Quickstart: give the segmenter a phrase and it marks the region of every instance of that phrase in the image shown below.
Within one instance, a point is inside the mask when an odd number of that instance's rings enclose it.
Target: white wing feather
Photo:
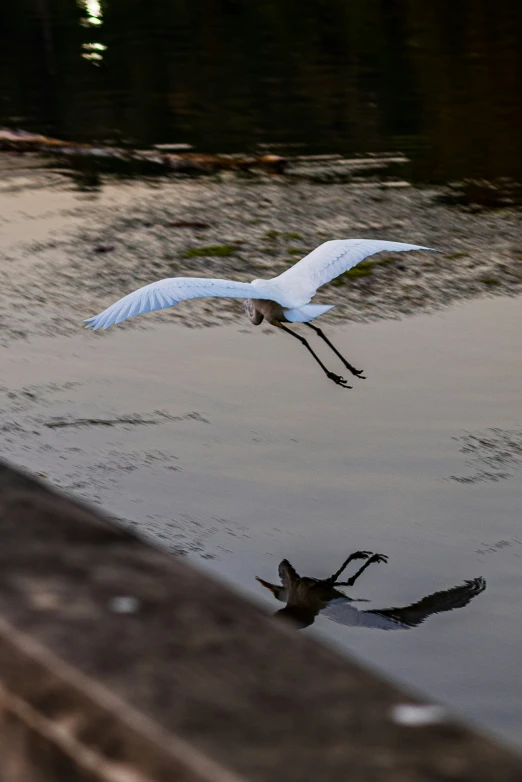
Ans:
[[[407,629],[408,625],[397,619],[382,615],[378,612],[360,611],[348,602],[340,598],[331,602],[321,611],[321,615],[338,624],[351,627],[364,627],[383,630],[388,630]]]
[[[318,288],[355,266],[364,259],[379,252],[399,252],[417,250],[435,250],[431,248],[398,242],[360,239],[351,239],[347,240],[331,240],[320,245],[291,268],[262,286],[278,292],[277,300],[288,307],[300,307],[309,302]]]
[[[126,319],[145,313],[177,305],[180,301],[205,297],[250,298],[269,299],[270,295],[249,283],[236,282],[231,280],[181,277],[163,279],[145,286],[125,296],[97,315],[86,320],[87,327],[96,330],[100,328],[105,329]]]

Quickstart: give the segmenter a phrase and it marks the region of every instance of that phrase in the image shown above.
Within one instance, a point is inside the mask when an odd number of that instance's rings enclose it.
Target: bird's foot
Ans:
[[[344,388],[350,389],[354,387],[348,385],[347,381],[342,377],[332,372],[329,371],[326,373],[328,378],[332,380],[338,385],[342,386]]]
[[[366,559],[372,555],[372,552],[368,551],[357,551],[350,555],[350,559],[354,560],[357,559]]]
[[[376,553],[372,555],[368,561],[370,563],[387,563],[388,559],[388,557],[389,556]]]
[[[347,363],[345,363],[345,367],[351,372],[351,374],[360,379],[366,379],[366,376],[363,375],[364,370],[358,370],[354,367],[351,365]]]

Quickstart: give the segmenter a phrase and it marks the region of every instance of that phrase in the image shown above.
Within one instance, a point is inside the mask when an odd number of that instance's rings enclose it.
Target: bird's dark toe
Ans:
[[[342,359],[344,365],[349,372],[354,376],[362,379],[366,379],[363,373],[365,371],[357,369],[347,361],[344,359]]]
[[[332,372],[328,372],[327,375],[329,379],[333,380],[336,384],[341,386],[345,388],[349,389],[354,388],[348,384],[347,380],[340,376]]]

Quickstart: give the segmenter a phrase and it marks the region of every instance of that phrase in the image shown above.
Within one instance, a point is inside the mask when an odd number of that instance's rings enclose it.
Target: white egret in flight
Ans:
[[[362,377],[362,370],[355,369],[337,350],[320,329],[310,323],[334,306],[310,303],[318,288],[355,266],[367,257],[383,251],[398,252],[417,250],[433,250],[427,247],[391,241],[359,239],[326,241],[286,271],[274,278],[266,280],[256,279],[249,283],[220,279],[183,277],[163,279],[149,284],[125,296],[99,314],[86,320],[87,327],[95,330],[108,327],[140,314],[173,306],[185,300],[206,297],[220,297],[245,299],[245,309],[253,324],[258,325],[265,319],[272,325],[281,329],[299,340],[313,356],[328,378],[342,387],[351,388],[343,377],[328,370],[306,339],[282,324],[289,323],[304,323],[322,338],[354,376]]]

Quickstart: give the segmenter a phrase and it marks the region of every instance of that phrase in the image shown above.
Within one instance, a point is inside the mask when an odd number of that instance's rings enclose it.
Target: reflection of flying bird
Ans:
[[[375,610],[359,610],[351,603],[355,602],[336,587],[343,586],[352,586],[366,568],[374,562],[384,562],[388,559],[382,555],[363,551],[350,555],[339,570],[332,576],[323,580],[307,577],[301,577],[287,560],[283,560],[279,566],[280,585],[274,585],[258,577],[258,581],[272,592],[275,597],[287,605],[275,614],[293,621],[300,629],[312,624],[319,613],[336,623],[354,627],[364,627],[383,630],[408,629],[418,626],[430,616],[466,606],[472,599],[486,588],[486,581],[482,578],[472,579],[450,589],[434,593],[409,606]],[[367,561],[348,581],[342,582],[337,580],[350,561],[363,558]]]
[[[296,338],[305,346],[328,377],[340,386],[349,387],[346,380],[327,369],[305,338],[289,329],[282,324],[297,322],[306,323],[333,351],[352,374],[361,378],[363,372],[354,368],[337,350],[318,327],[312,326],[310,322],[331,309],[332,305],[309,304],[318,288],[355,266],[367,257],[383,251],[396,252],[416,250],[431,250],[431,248],[390,241],[354,239],[350,240],[332,240],[322,244],[281,275],[268,280],[257,279],[250,283],[238,282],[232,280],[183,277],[163,279],[149,284],[127,295],[96,316],[86,320],[87,328],[103,329],[140,314],[173,306],[184,300],[207,297],[220,297],[245,299],[245,309],[253,324],[258,326],[264,319]]]

